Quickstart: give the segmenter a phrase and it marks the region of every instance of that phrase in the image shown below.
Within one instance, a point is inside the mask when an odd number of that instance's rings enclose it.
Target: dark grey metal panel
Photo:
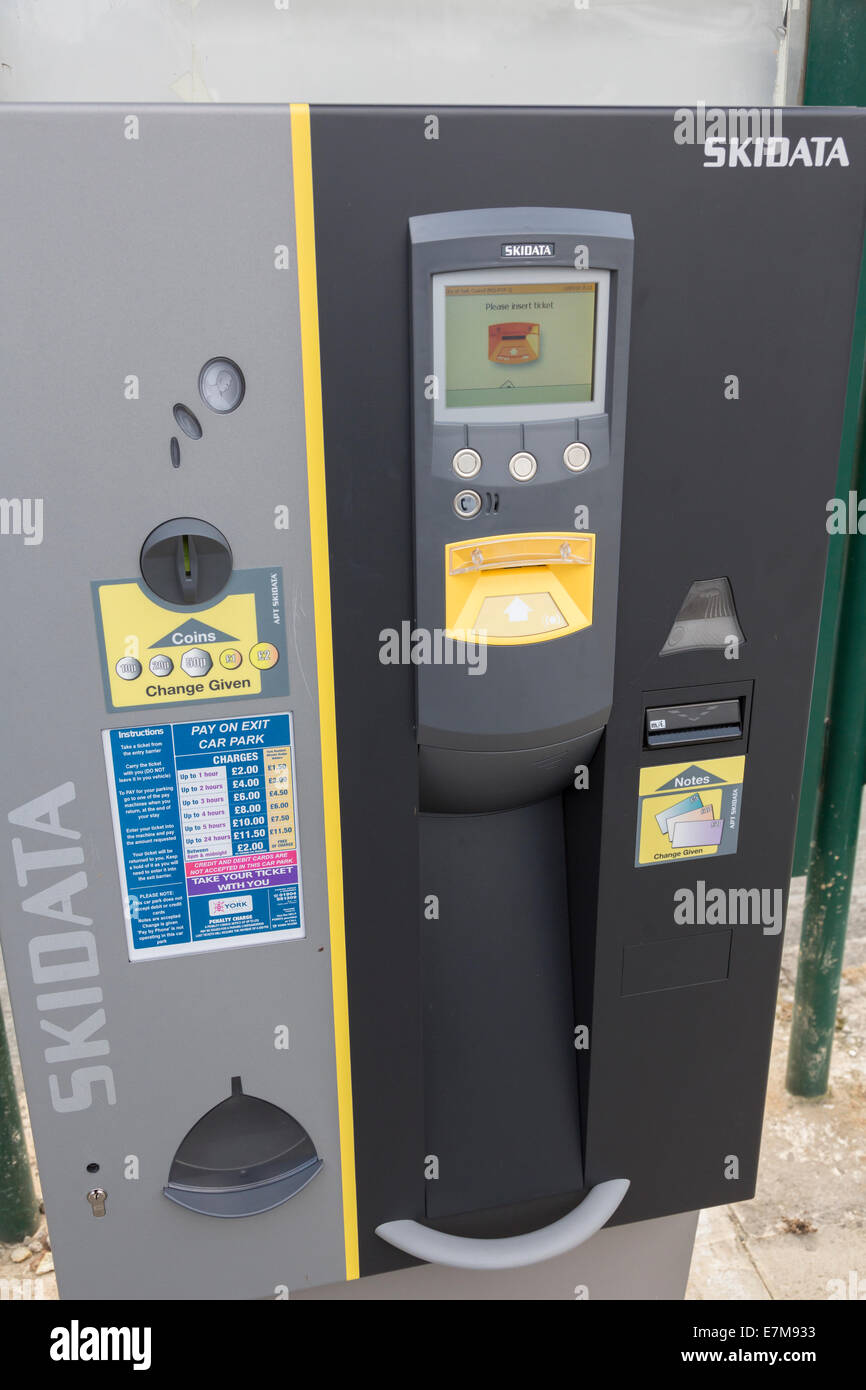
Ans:
[[[855,112],[803,110],[783,114],[788,138],[845,136],[849,165],[705,168],[703,148],[674,142],[675,114],[665,111],[440,111],[439,140],[425,140],[425,111],[320,110],[312,114],[320,256],[328,266],[322,324],[328,441],[346,474],[331,483],[338,505],[331,515],[347,559],[334,581],[335,604],[363,617],[351,590],[367,578],[363,557],[375,552],[395,580],[379,579],[377,592],[395,618],[414,614],[406,583],[410,469],[408,219],[419,214],[483,207],[588,207],[626,211],[633,219],[636,251],[613,713],[586,792],[567,795],[569,896],[572,908],[577,1021],[590,1024],[591,1050],[579,1056],[588,1182],[625,1174],[634,1184],[621,1213],[626,1221],[749,1195],[754,1180],[778,967],[778,940],[753,927],[735,927],[727,980],[623,997],[623,949],[672,938],[673,890],[704,877],[721,886],[787,886],[826,544],[824,503],[833,491],[863,224],[864,116]],[[680,758],[643,750],[642,716],[655,691],[677,700],[716,698],[731,684],[754,685],[739,853],[711,864],[633,868],[639,768]],[[388,766],[389,793],[372,786],[364,821],[387,824],[394,835],[392,906],[395,920],[350,940],[356,1092],[374,1088],[375,1062],[385,1045],[399,1050],[407,1000],[417,987],[415,958],[405,936],[421,913],[425,884],[413,895],[405,866],[415,834],[412,798],[395,806],[394,759],[408,784],[413,753],[404,727],[384,726],[410,699],[411,670],[387,668],[359,684],[352,663],[364,645],[356,634],[337,656],[341,708],[376,730],[375,751],[362,755],[368,785]],[[692,580],[728,575],[747,640],[736,663],[715,652],[657,656]],[[371,1127],[359,1113],[359,1146],[401,1147],[417,1102],[404,1061]],[[374,318],[388,325],[374,354],[360,360],[343,346],[347,303],[361,322]],[[416,1215],[367,1166],[369,1210],[380,1220]],[[350,508],[338,504],[342,487],[355,488],[364,532],[353,541]],[[384,1011],[376,971],[389,972],[392,1001]],[[740,1156],[740,1180],[722,1177],[726,1154]],[[727,374],[740,377],[740,400],[723,398]],[[372,1241],[365,1246],[368,1268],[384,1268]],[[363,489],[356,486],[359,447],[364,452]],[[718,756],[745,749],[719,744]]]
[[[423,962],[426,1134],[427,1153],[438,1159],[438,1177],[427,1182],[427,1215],[436,1217],[519,1203],[552,1193],[581,1189],[582,1179],[568,929],[562,801],[559,796],[520,810],[484,816],[420,816],[422,880],[439,898],[439,917],[424,923]]]

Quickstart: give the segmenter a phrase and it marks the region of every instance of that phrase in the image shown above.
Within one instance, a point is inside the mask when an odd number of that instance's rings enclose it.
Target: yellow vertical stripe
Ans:
[[[291,130],[308,480],[317,661],[332,978],[346,1266],[346,1279],[358,1278],[359,1267],[344,911],[332,633],[319,336],[310,117],[307,104],[291,104]]]

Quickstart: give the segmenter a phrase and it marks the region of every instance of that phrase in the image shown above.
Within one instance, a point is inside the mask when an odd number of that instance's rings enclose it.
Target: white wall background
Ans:
[[[800,8],[799,0],[0,0],[0,101],[153,101],[422,103],[679,105],[683,104],[768,105],[778,79],[785,11]]]

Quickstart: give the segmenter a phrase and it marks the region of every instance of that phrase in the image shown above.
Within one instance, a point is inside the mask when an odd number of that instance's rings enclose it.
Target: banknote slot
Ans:
[[[646,747],[651,748],[738,739],[743,736],[743,701],[738,698],[675,705],[648,707],[645,712],[644,730]]]

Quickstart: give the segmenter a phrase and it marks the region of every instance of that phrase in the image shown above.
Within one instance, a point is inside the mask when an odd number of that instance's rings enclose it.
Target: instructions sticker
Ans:
[[[639,867],[692,858],[736,853],[742,801],[745,756],[712,759],[698,764],[690,763],[670,764],[642,769],[640,773],[636,853],[635,865]]]
[[[293,762],[292,717],[288,713],[102,731],[130,955],[132,960],[304,937]]]

